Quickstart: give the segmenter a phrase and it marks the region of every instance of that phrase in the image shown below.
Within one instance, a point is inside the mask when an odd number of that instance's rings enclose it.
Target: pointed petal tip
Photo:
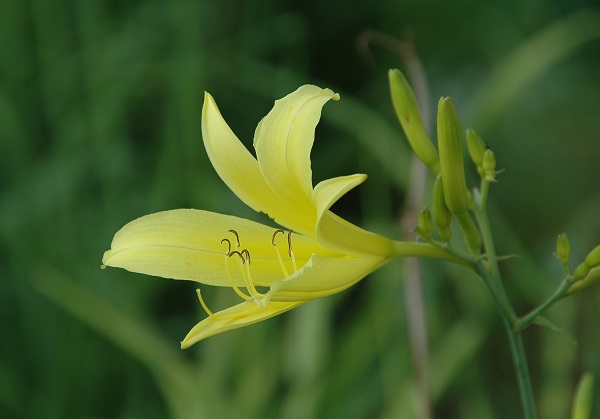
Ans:
[[[187,349],[195,343],[197,342],[190,342],[187,338],[180,342],[180,348],[183,350]]]
[[[111,255],[112,255],[112,250],[108,250],[104,252],[102,259],[102,269],[109,265],[108,260],[109,260]]]

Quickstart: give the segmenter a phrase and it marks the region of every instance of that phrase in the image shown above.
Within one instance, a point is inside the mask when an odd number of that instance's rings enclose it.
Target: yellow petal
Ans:
[[[389,257],[394,255],[394,246],[392,240],[365,230],[347,221],[332,213],[329,209],[336,201],[348,191],[361,183],[366,179],[366,175],[352,175],[325,180],[318,184],[314,191],[314,199],[316,203],[318,220],[316,232],[318,241],[327,248],[334,251],[363,258],[374,258]]]
[[[352,189],[362,183],[367,179],[367,175],[360,174],[351,175],[338,177],[325,180],[316,185],[313,192],[313,198],[317,207],[317,215],[328,209],[345,194]]]
[[[267,286],[284,276],[271,239],[276,229],[241,218],[193,209],[179,209],[147,215],[129,223],[116,233],[109,251],[105,252],[103,262],[106,266],[120,267],[130,271],[168,278],[191,280],[211,285],[224,286],[231,286],[225,262],[225,254],[228,250],[228,243],[221,243],[221,239],[229,239],[233,249],[236,243],[236,236],[228,230],[234,229],[240,237],[240,249],[248,249],[251,255],[251,269],[253,280],[256,285]],[[307,262],[315,250],[321,249],[315,241],[302,235],[294,234],[291,239],[297,263],[300,267]],[[234,255],[229,261],[229,270],[237,285],[244,285],[238,265],[241,259]],[[287,246],[284,242],[280,247]]]
[[[261,307],[253,302],[245,302],[216,313],[200,322],[192,328],[181,344],[182,350],[208,337],[234,329],[246,326],[275,316],[299,306],[305,302],[275,302],[271,303],[266,307]]]
[[[259,124],[256,130],[254,142],[260,169],[268,185],[280,198],[308,214],[311,213],[313,222],[316,222],[312,193],[312,176],[310,158],[310,153],[314,140],[315,129],[321,115],[321,109],[328,100],[332,99],[337,100],[340,96],[328,89],[323,89],[310,85],[305,85],[283,98],[276,101],[274,107],[269,113]]]
[[[279,224],[295,231],[308,235],[314,235],[315,220],[313,212],[309,218],[300,209],[283,201],[271,191],[260,170],[256,159],[239,140],[224,120],[211,95],[206,92],[202,116],[202,132],[204,144],[210,160],[218,174],[227,185],[242,201],[255,210],[267,214]]]
[[[353,285],[370,273],[387,263],[390,259],[364,259],[345,256],[337,258],[323,256],[315,254],[307,264],[295,274],[290,277],[272,284],[269,294],[270,302],[289,301],[302,301],[325,297],[341,291]]]

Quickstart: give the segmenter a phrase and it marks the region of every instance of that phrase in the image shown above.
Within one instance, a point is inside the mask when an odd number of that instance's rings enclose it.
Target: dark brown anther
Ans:
[[[236,254],[241,258],[243,264],[244,262],[245,264],[245,259],[243,255],[239,251],[233,250],[235,251],[231,251],[228,256],[230,257]]]
[[[291,258],[292,254],[292,246],[291,237],[293,230],[290,230],[288,233],[288,254]]]
[[[231,243],[229,239],[224,238],[224,239],[221,240],[221,244],[224,244],[222,243],[227,242],[228,246],[228,250],[225,254],[229,256],[231,252]]]
[[[249,265],[251,263],[251,259],[249,251],[247,249],[243,249],[241,252],[242,258],[245,254],[245,258],[247,261]]]
[[[240,246],[240,240],[239,235],[236,230],[230,229],[231,230],[227,230],[232,233],[236,236],[237,243],[237,246]]]
[[[284,234],[285,232],[283,230],[279,229],[275,231],[272,237],[272,245],[276,246],[275,242],[275,238],[277,234],[281,233]]]

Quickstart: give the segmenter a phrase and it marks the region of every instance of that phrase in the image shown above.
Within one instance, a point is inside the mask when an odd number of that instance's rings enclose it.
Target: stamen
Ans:
[[[251,261],[251,259],[249,251],[247,249],[243,249],[241,252],[242,257],[244,254],[246,257],[247,262],[248,260],[248,265],[250,265]]]
[[[292,249],[292,245],[291,238],[293,230],[290,230],[288,233],[288,253],[292,261],[292,264],[294,272],[297,272],[298,270],[295,258],[294,253]]]
[[[196,290],[200,303],[205,311],[209,316],[211,318],[215,321],[218,317],[215,315],[213,313],[208,307],[204,301],[201,295],[201,291],[202,290],[198,289]]]
[[[260,294],[256,289],[254,285],[251,277],[250,268],[250,262],[251,260],[249,251],[246,249],[244,249],[240,252],[236,250],[231,251],[228,257],[230,257],[236,254],[239,256],[242,262],[242,265],[240,265],[240,269],[244,282],[246,288],[251,296],[255,296]],[[241,266],[245,264],[245,268]],[[246,259],[248,262],[246,265]],[[243,294],[241,291],[240,289],[240,293]],[[245,298],[250,298],[249,296]],[[246,255],[246,257],[243,256]]]
[[[232,319],[236,317],[237,316],[231,315],[217,315],[212,312],[204,301],[202,296],[201,295],[201,290],[197,288],[196,292],[199,299],[200,303],[205,311],[211,319],[216,320]]]
[[[236,236],[237,243],[236,248],[240,246],[240,240],[239,235],[236,230],[230,229],[231,230],[227,230],[232,233]]]
[[[247,295],[237,286],[237,285],[233,279],[233,278],[229,269],[229,263],[228,265],[229,258],[231,255],[229,253],[225,255],[225,259],[224,262],[227,275],[231,285],[236,294],[241,298],[245,300],[249,298],[251,297]]]
[[[281,268],[286,278],[290,276],[284,264],[278,247],[275,242],[275,238],[277,234],[282,233],[282,234],[286,233],[284,231],[279,229],[275,231],[272,237],[272,243],[275,248],[275,249],[278,259]]]
[[[221,240],[221,244],[224,244],[222,243],[227,242],[228,246],[228,251],[226,253],[227,256],[229,256],[231,252],[231,243],[229,239],[225,238]]]
[[[230,257],[236,254],[240,257],[243,264],[245,264],[245,259],[243,255],[239,251],[235,250],[230,252],[229,253],[227,256]]]
[[[284,234],[285,233],[284,230],[279,229],[275,231],[272,237],[272,243],[275,247],[276,246],[275,241],[275,239],[276,235],[280,233]]]
[[[251,296],[255,296],[260,294],[256,289],[253,283],[250,270],[251,259],[249,251],[247,249],[243,249],[241,253],[242,255],[246,255],[246,259],[248,262],[246,265],[246,275],[245,277],[247,285],[247,288]]]
[[[290,230],[288,233],[288,254],[291,258],[292,254],[292,248],[291,239],[291,235],[293,231],[294,230]]]

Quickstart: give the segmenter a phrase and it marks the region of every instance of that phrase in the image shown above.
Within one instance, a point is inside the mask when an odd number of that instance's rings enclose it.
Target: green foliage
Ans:
[[[235,133],[250,147],[256,121],[271,108],[273,100],[307,82],[334,89],[343,99],[325,109],[313,153],[314,180],[361,171],[370,175],[369,182],[333,210],[361,224],[392,236],[407,183],[410,154],[389,100],[386,68],[403,66],[395,55],[373,48],[377,70],[371,72],[354,49],[355,38],[366,26],[412,40],[430,79],[433,97],[451,95],[465,125],[480,130],[506,174],[497,178],[490,211],[499,253],[518,253],[522,258],[503,262],[500,268],[517,281],[505,284],[518,312],[524,312],[552,292],[563,269],[552,256],[557,232],[569,232],[572,262],[583,261],[600,239],[600,156],[598,12],[552,3],[487,2],[370,3],[265,1],[110,1],[25,0],[0,3],[0,325],[0,417],[29,418],[100,417],[315,418],[411,417],[414,390],[402,277],[395,263],[340,296],[312,303],[279,318],[208,340],[183,353],[178,345],[192,323],[204,316],[194,292],[195,284],[176,283],[115,270],[100,270],[100,259],[117,229],[140,215],[173,208],[194,207],[263,220],[234,197],[215,174],[203,150],[200,133],[201,92],[210,90]],[[449,418],[516,417],[519,407],[510,360],[493,305],[480,283],[463,270],[436,261],[424,263],[424,288],[431,353],[431,384],[436,416]],[[567,418],[576,378],[584,371],[599,374],[597,310],[600,287],[596,284],[557,304],[546,314],[555,325],[576,335],[577,347],[556,333],[532,327],[524,330],[541,418]],[[214,306],[226,306],[235,297],[227,290],[206,289],[202,293]],[[599,403],[594,403],[590,417],[598,416]]]

